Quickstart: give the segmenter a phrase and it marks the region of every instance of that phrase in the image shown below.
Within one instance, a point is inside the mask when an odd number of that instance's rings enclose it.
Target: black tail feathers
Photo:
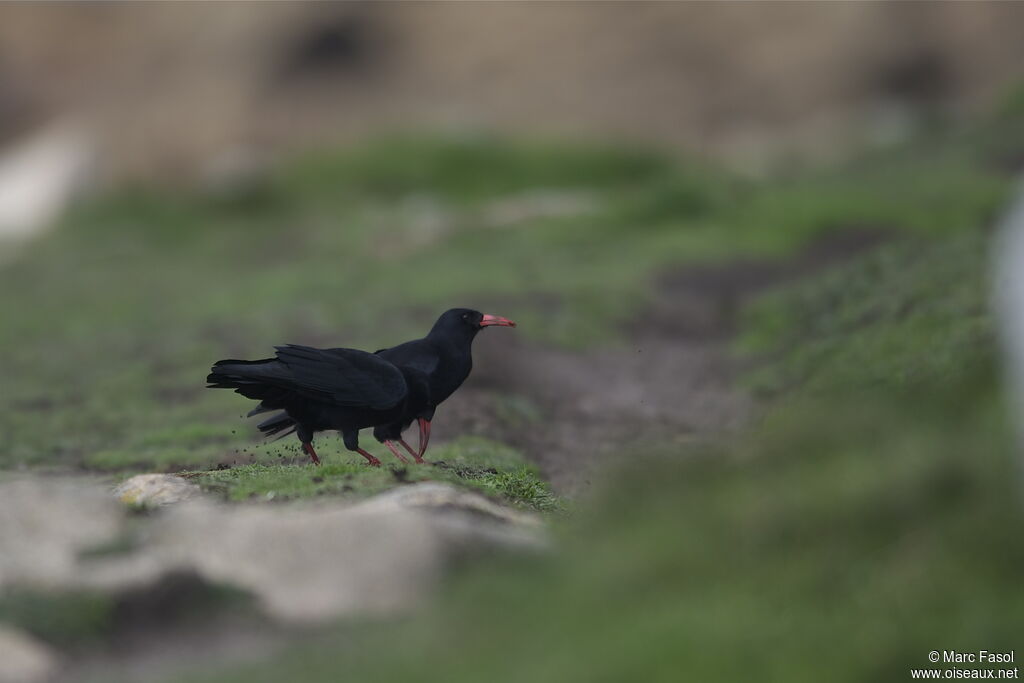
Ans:
[[[207,388],[235,388],[241,384],[252,383],[266,374],[265,369],[268,364],[276,362],[276,359],[267,359],[252,361],[231,359],[219,360],[211,367],[211,371],[206,380],[211,386]]]
[[[288,379],[287,371],[277,359],[248,360],[226,359],[215,363],[206,379],[208,388],[227,388],[249,398],[261,401],[249,414],[250,417],[254,415],[280,409],[288,394],[288,390],[282,384]],[[280,412],[258,424],[258,429],[266,436],[285,436],[295,431],[297,427],[296,422],[285,412]]]
[[[286,412],[281,412],[261,422],[256,427],[266,436],[272,436],[280,434],[280,437],[286,436],[296,430],[297,425],[294,419],[289,416]]]
[[[221,388],[234,389],[237,393],[252,399],[273,402],[280,399],[286,391],[280,386],[283,372],[276,359],[266,359],[253,361],[226,359],[215,363],[206,379],[208,388]]]

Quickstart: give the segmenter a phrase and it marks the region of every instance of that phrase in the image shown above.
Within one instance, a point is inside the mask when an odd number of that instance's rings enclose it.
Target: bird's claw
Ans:
[[[309,455],[313,464],[317,466],[321,466],[321,462],[314,449],[311,443],[302,443],[302,449],[305,453]]]

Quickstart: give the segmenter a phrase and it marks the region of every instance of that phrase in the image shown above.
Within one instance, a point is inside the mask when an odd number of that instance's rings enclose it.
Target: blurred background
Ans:
[[[1017,75],[1023,49],[1015,39],[1021,10],[1010,3],[929,7],[901,4],[796,7],[690,3],[604,4],[581,8],[568,3],[471,5],[275,4],[258,7],[225,3],[202,9],[172,5],[12,7],[5,10],[0,135],[8,144],[48,123],[71,118],[83,123],[103,150],[98,168],[112,183],[146,178],[180,183],[220,172],[242,161],[399,130],[432,130],[461,135],[483,131],[646,143],[724,161],[744,172],[761,171],[794,159],[834,159],[863,144],[890,142],[936,120],[961,120],[983,112]]]
[[[1024,626],[1020,493],[991,289],[994,234],[1024,164],[1024,5],[1013,3],[238,3],[7,4],[0,13],[0,681],[482,680],[907,680],[933,649],[1012,651]],[[425,334],[438,313],[467,305],[520,323],[479,335],[471,380],[437,412],[429,468],[365,468],[331,435],[317,440],[326,467],[313,471],[291,442],[259,443],[239,396],[202,389],[208,365],[221,357],[261,358],[282,342],[377,349]],[[428,507],[367,520],[350,511],[429,481],[485,496],[456,526]],[[133,493],[126,509],[109,491],[140,473],[169,474],[191,500],[164,506]],[[374,569],[408,565],[408,576]]]

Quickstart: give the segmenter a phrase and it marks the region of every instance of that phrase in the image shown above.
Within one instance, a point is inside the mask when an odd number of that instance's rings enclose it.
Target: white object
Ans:
[[[0,151],[0,239],[27,238],[50,226],[85,183],[87,170],[93,157],[91,146],[83,129],[73,124],[59,123],[46,128],[13,148]]]

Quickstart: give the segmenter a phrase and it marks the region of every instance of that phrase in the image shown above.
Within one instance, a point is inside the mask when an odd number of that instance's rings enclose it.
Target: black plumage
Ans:
[[[276,357],[252,361],[240,360],[221,360],[214,364],[207,379],[209,388],[229,388],[242,395],[261,402],[249,415],[276,410],[284,411],[261,422],[257,427],[266,435],[296,433],[304,450],[316,464],[320,462],[312,444],[314,432],[332,430],[340,431],[347,449],[361,453],[373,466],[381,463],[376,457],[359,447],[358,434],[360,429],[393,422],[410,412],[420,413],[429,403],[429,381],[426,374],[414,367],[398,367],[382,356],[347,348],[320,349],[295,345],[277,347]],[[396,449],[389,445],[393,453],[404,461]]]
[[[430,427],[436,408],[462,385],[472,370],[472,342],[481,329],[490,326],[515,326],[514,322],[503,317],[485,314],[472,309],[454,308],[442,314],[425,337],[377,351],[376,355],[390,362],[404,371],[412,370],[425,375],[429,385],[428,398],[424,404],[409,403],[399,418],[377,425],[373,432],[378,441],[387,444],[397,441],[408,450],[417,462],[421,462],[430,438]],[[420,428],[419,448],[415,451],[402,439],[402,432],[417,420]]]

